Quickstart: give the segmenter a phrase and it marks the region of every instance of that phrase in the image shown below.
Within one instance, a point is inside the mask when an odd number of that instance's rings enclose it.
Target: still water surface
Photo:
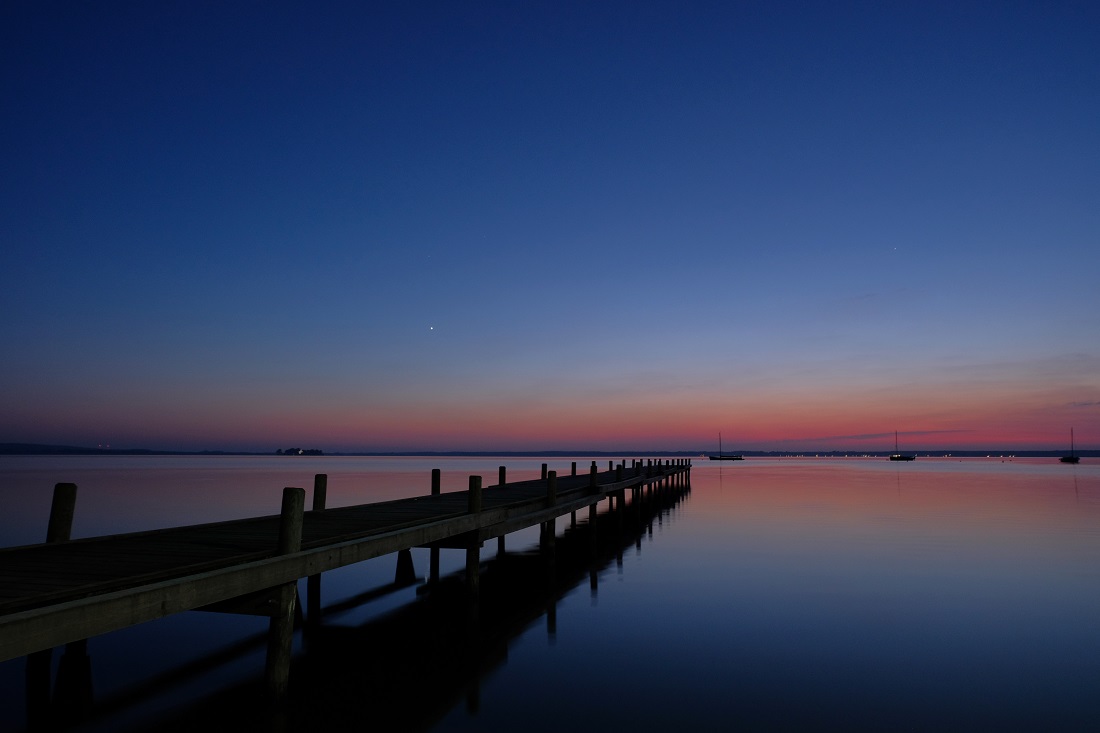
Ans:
[[[361,604],[355,597],[394,580],[392,556],[325,574],[323,602],[335,610],[324,618],[333,643],[295,670],[291,685],[311,692],[295,701],[292,730],[375,729],[453,731],[665,730],[677,724],[695,730],[1100,730],[1100,464],[1062,465],[1049,459],[923,459],[904,465],[877,459],[749,459],[736,465],[696,461],[689,495],[604,551],[595,566],[575,566],[563,520],[558,520],[561,556],[551,568],[532,551],[539,538],[530,531],[508,536],[509,567],[487,568],[483,580],[516,608],[485,604],[477,658],[446,620],[462,615],[459,605],[422,608],[414,586]],[[283,485],[311,487],[314,472],[329,473],[329,507],[428,493],[431,468],[443,469],[443,491],[464,489],[471,473],[493,482],[502,463],[513,480],[538,477],[542,462],[567,473],[571,459],[268,457],[0,457],[0,546],[38,542],[44,535],[53,482],[72,481],[79,485],[74,537],[276,513]],[[96,707],[84,730],[153,730],[167,725],[202,726],[204,713],[236,704],[263,668],[265,618],[194,613],[179,615],[90,640]],[[22,659],[0,664],[0,721],[4,730],[25,728]],[[464,567],[464,553],[444,550],[441,571],[446,575]],[[427,550],[415,550],[417,575],[427,575]],[[374,710],[392,716],[407,709],[402,721],[368,721]],[[482,557],[492,559],[496,545],[487,542]]]

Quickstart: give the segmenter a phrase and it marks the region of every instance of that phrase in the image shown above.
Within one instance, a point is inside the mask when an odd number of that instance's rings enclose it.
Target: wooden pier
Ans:
[[[497,484],[483,488],[480,476],[470,476],[469,490],[441,493],[439,471],[433,472],[431,493],[420,497],[340,508],[325,508],[326,476],[316,477],[311,511],[305,511],[305,490],[284,488],[282,512],[278,515],[69,541],[77,488],[71,484],[57,484],[46,543],[0,550],[0,661],[28,655],[28,689],[37,657],[46,656],[43,667],[49,675],[49,650],[62,645],[78,645],[90,637],[183,611],[198,609],[256,612],[272,617],[268,643],[268,687],[276,697],[286,693],[293,629],[297,608],[297,580],[309,577],[310,622],[317,621],[319,578],[325,571],[396,552],[399,560],[413,547],[431,547],[431,580],[438,579],[438,549],[457,548],[466,550],[466,588],[472,598],[477,597],[482,542],[497,537],[501,549],[506,534],[541,524],[544,541],[553,544],[556,518],[588,509],[592,521],[600,502],[619,507],[649,491],[688,484],[690,460],[657,461],[611,464],[601,472],[594,461],[587,472],[578,475],[575,462],[569,475],[559,476],[544,465],[541,479],[507,483],[505,467],[500,467]]]

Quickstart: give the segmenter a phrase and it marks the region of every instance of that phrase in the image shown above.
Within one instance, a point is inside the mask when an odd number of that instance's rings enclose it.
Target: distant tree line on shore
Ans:
[[[323,451],[319,449],[310,449],[292,448],[290,449],[280,449],[276,451],[276,455],[298,456],[302,455],[315,456],[324,455]]]

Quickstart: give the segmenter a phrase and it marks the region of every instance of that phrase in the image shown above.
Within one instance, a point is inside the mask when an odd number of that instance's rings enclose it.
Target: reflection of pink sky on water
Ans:
[[[758,583],[793,602],[830,603],[827,599],[863,595],[868,602],[900,614],[916,593],[949,604],[993,593],[1006,605],[1020,604],[1020,596],[1038,595],[1061,599],[1059,613],[1076,614],[1082,610],[1063,604],[1079,585],[1100,583],[1095,561],[1100,545],[1100,466],[1068,468],[1048,459],[1019,459],[1005,463],[985,459],[923,460],[895,468],[881,459],[796,459],[773,461],[749,460],[735,466],[695,465],[692,500],[707,509],[692,521],[704,544],[721,544],[722,556],[701,560],[710,573],[737,588]],[[851,612],[850,598],[837,612]]]
[[[830,513],[853,521],[871,518],[885,512],[904,512],[949,523],[958,518],[972,528],[1016,517],[1023,522],[1078,516],[1082,510],[1100,510],[1100,465],[1064,466],[1049,458],[999,459],[924,459],[901,465],[878,459],[749,459],[734,465],[718,466],[696,461],[693,473],[693,488],[707,492],[707,501],[729,511],[731,518],[749,512],[799,515],[799,507],[825,509]]]

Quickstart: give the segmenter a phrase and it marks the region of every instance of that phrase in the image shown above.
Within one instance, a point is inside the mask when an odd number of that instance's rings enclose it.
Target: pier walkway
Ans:
[[[324,506],[325,484],[318,475],[312,511],[304,511],[304,489],[284,489],[282,514],[231,521],[68,541],[65,514],[71,524],[72,506],[58,508],[58,491],[51,519],[51,542],[0,550],[0,661],[16,658],[183,611],[204,608],[260,594],[262,602],[276,607],[266,614],[273,618],[295,614],[296,581],[364,560],[417,547],[432,547],[435,563],[439,546],[467,549],[467,583],[476,595],[480,544],[486,540],[540,524],[553,536],[555,518],[588,508],[593,519],[599,501],[625,502],[626,492],[640,492],[687,480],[689,460],[644,463],[638,460],[599,473],[594,461],[588,474],[560,476],[543,468],[545,478],[505,484],[503,466],[498,484],[482,489],[480,477],[471,476],[468,491],[439,493],[438,471],[433,476],[432,495],[328,510]],[[270,591],[288,588],[291,594],[271,595]]]

